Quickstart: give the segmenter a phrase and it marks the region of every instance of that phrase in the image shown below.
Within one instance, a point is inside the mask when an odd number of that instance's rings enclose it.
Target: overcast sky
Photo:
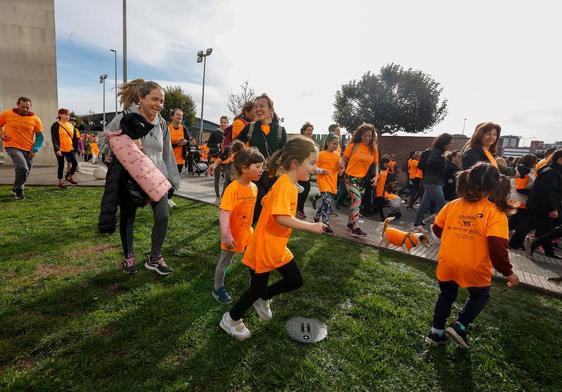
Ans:
[[[496,121],[503,127],[502,134],[521,135],[528,146],[530,138],[548,141],[562,140],[562,57],[560,43],[562,35],[562,2],[541,0],[533,1],[377,1],[285,0],[281,1],[229,0],[128,0],[128,79],[139,77],[158,81],[163,85],[179,85],[194,98],[200,115],[202,64],[196,63],[196,51],[212,47],[214,52],[208,57],[205,99],[205,119],[217,122],[220,115],[227,114],[227,95],[247,79],[258,94],[265,92],[273,98],[276,108],[289,131],[297,131],[306,120],[313,123],[317,132],[325,132],[332,122],[334,95],[341,85],[360,77],[367,71],[378,72],[382,66],[392,62],[428,73],[444,87],[443,95],[449,102],[448,116],[430,134],[445,132],[460,133],[466,117],[466,133],[470,135],[479,121]],[[80,114],[102,110],[102,94],[98,79],[100,74],[107,73],[109,86],[113,87],[113,47],[119,52],[117,80],[122,81],[122,0],[55,0],[59,94],[59,106],[70,108]],[[106,110],[114,111],[114,92],[108,88]]]

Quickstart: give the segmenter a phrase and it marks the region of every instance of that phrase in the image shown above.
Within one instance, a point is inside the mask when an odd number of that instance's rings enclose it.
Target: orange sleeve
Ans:
[[[1,114],[0,112],[0,127],[3,127],[6,123],[7,119],[6,121],[6,112],[2,112]]]
[[[295,196],[294,193],[298,193],[295,186],[294,192],[288,187],[293,186],[289,184],[279,188],[276,193],[271,195],[276,197],[272,200],[271,215],[285,215],[292,216],[291,201],[294,203]]]
[[[236,139],[243,129],[245,128],[246,124],[243,120],[239,119],[235,119],[232,125],[232,139]]]
[[[345,148],[343,156],[348,159],[350,158],[351,154],[354,145],[355,144],[351,143]]]
[[[486,237],[496,237],[505,239],[509,239],[509,234],[508,221],[507,217],[502,211],[496,210],[491,213],[488,219],[486,231]]]
[[[452,203],[447,203],[439,212],[436,217],[434,223],[436,225],[442,229],[444,229],[447,216],[448,210],[451,204]]]
[[[225,190],[223,195],[221,199],[220,207],[218,207],[222,210],[228,211],[232,211],[234,208],[236,200],[236,196],[235,187],[230,185],[234,184],[235,186],[234,180]]]

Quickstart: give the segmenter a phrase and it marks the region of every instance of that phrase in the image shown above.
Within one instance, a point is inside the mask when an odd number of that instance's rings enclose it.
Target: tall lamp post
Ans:
[[[201,140],[203,132],[203,124],[204,102],[205,81],[206,65],[206,57],[212,54],[212,48],[207,48],[205,52],[202,51],[202,50],[197,53],[197,63],[199,63],[203,62],[204,66],[203,74],[202,93],[201,113],[200,124],[200,129],[199,138],[198,142],[201,142]]]
[[[117,51],[114,49],[110,49],[109,51],[114,53],[114,70],[115,90],[115,115],[117,115],[118,109],[118,98],[117,79]]]
[[[463,136],[465,133],[465,129],[467,118],[464,118],[462,133]]]
[[[103,87],[103,121],[103,131],[105,131],[106,120],[105,119],[106,115],[105,108],[105,82],[107,78],[107,74],[102,74],[104,75],[100,75],[99,79],[99,83],[101,83]]]
[[[122,14],[123,18],[123,57],[123,84],[127,83],[127,29],[126,4],[126,0],[123,0],[123,10]]]

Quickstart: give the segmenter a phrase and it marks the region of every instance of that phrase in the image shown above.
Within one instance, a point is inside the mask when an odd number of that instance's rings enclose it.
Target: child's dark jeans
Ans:
[[[459,286],[455,281],[449,281],[441,282],[440,280],[439,284],[441,292],[436,302],[433,319],[433,327],[437,329],[444,329],[446,322],[450,315],[453,302],[456,300]],[[462,324],[466,329],[481,312],[489,301],[490,293],[490,286],[484,287],[471,287],[467,288],[469,292],[469,297],[464,305],[463,309],[459,313],[456,320]]]

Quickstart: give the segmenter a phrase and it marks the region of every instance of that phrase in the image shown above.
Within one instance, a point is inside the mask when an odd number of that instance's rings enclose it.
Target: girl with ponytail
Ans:
[[[298,181],[307,181],[314,170],[318,152],[317,148],[312,140],[299,136],[287,142],[285,146],[274,153],[269,158],[267,165],[271,174],[280,176],[266,196],[262,199],[263,207],[256,228],[244,254],[242,262],[250,269],[250,286],[228,313],[224,313],[219,326],[228,334],[240,340],[248,339],[251,334],[242,321],[243,314],[253,305],[261,320],[270,320],[273,316],[270,308],[271,298],[279,294],[295,290],[302,286],[303,278],[299,267],[287,244],[293,228],[319,234],[325,231],[326,227],[322,222],[313,223],[302,221],[295,218],[297,206],[298,191],[297,187]],[[274,270],[278,270],[282,276],[282,279],[268,286],[270,273]]]
[[[510,188],[510,180],[500,175],[498,168],[488,163],[478,163],[472,168],[459,173],[457,187],[458,198],[445,205],[437,215],[432,229],[435,235],[441,239],[436,275],[439,283],[440,293],[435,306],[432,328],[425,341],[433,345],[446,344],[449,337],[462,348],[468,349],[467,331],[470,325],[484,308],[489,300],[491,280],[494,269],[507,277],[509,287],[515,287],[519,282],[518,276],[513,272],[508,253],[508,221],[507,216],[513,212],[513,207],[509,204]],[[458,287],[468,288],[469,297],[463,308],[458,314],[454,322],[445,330],[445,324],[450,314],[453,302],[457,299]]]

